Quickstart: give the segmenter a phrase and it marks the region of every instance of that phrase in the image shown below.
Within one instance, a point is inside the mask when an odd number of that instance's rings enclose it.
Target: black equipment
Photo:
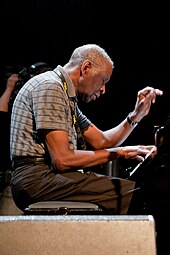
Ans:
[[[141,162],[136,165],[133,169],[131,168],[127,169],[128,173],[128,175],[127,179],[131,180],[135,180],[142,177],[140,176],[145,174],[151,174],[148,172],[146,173],[148,167],[152,162],[152,166],[157,165],[162,163],[163,165],[168,164],[170,153],[170,114],[163,122],[161,126],[156,126],[155,128],[154,139],[155,145],[157,148],[157,154],[153,160],[150,156],[152,152],[151,150],[145,157],[144,161]]]
[[[52,70],[52,69],[47,63],[43,62],[38,62],[34,64],[33,64],[29,67],[24,67],[17,72],[12,72],[14,73],[18,73],[19,75],[19,79],[16,84],[10,100],[10,104],[12,105],[15,98],[19,91],[28,80],[34,76],[44,72],[47,71]]]

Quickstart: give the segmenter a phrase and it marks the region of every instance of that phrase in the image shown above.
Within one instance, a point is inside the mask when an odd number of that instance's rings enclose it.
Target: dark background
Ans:
[[[140,143],[144,144],[153,143],[153,129],[154,125],[159,125],[169,114],[169,106],[170,94],[169,85],[170,81],[169,68],[170,51],[169,8],[163,1],[156,3],[146,3],[143,1],[136,1],[136,3],[119,1],[113,1],[107,0],[103,1],[89,0],[55,0],[14,1],[6,0],[0,2],[0,12],[1,18],[0,23],[1,43],[0,50],[1,56],[0,67],[2,68],[7,65],[15,65],[28,66],[34,63],[41,61],[47,62],[51,67],[55,67],[59,64],[64,65],[68,60],[75,47],[88,43],[95,43],[105,48],[115,63],[115,68],[111,79],[106,88],[106,94],[96,101],[85,105],[79,105],[82,109],[93,122],[99,127],[103,129],[110,128],[119,123],[134,107],[138,90],[146,86],[151,86],[159,88],[164,91],[164,96],[157,99],[156,104],[152,106],[150,114],[142,120],[140,124],[126,141],[129,144],[136,144]]]
[[[96,101],[85,105],[80,105],[83,110],[92,121],[100,128],[104,130],[112,127],[116,125],[126,117],[128,113],[134,109],[137,93],[141,89],[146,86],[152,86],[163,90],[165,95],[157,98],[156,104],[152,105],[149,115],[145,117],[124,144],[150,144],[154,142],[153,131],[155,125],[160,125],[167,117],[170,113],[170,91],[169,87],[170,81],[170,23],[169,6],[168,1],[118,1],[106,0],[102,1],[96,0],[24,0],[20,1],[10,0],[0,0],[0,69],[2,70],[7,65],[14,65],[29,66],[37,62],[42,61],[47,62],[51,67],[55,67],[59,64],[64,65],[68,60],[75,47],[88,43],[96,43],[103,47],[113,59],[115,66],[112,77],[106,87],[106,94],[101,97]],[[153,210],[157,225],[158,232],[158,245],[161,255],[163,255],[163,248],[166,252],[169,247],[169,237],[165,235],[169,229],[170,224],[169,219],[169,184],[168,182],[167,194],[168,198],[161,193],[159,202]],[[169,180],[169,167],[165,175],[165,179]],[[155,199],[159,198],[154,189],[153,196]],[[163,188],[166,183],[163,177]],[[160,204],[166,200],[165,205]],[[155,201],[152,197],[151,201]]]

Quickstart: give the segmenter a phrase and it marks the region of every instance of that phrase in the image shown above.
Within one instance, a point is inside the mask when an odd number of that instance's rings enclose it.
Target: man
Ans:
[[[88,44],[75,49],[66,65],[62,67],[60,65],[52,71],[48,71],[29,80],[22,88],[19,92],[14,102],[11,120],[11,156],[13,167],[13,171],[11,183],[12,192],[15,203],[23,211],[30,204],[34,202],[52,200],[83,201],[93,202],[97,204],[105,210],[112,211],[117,214],[126,214],[128,210],[129,205],[135,186],[134,182],[117,178],[112,178],[91,172],[81,172],[89,167],[102,164],[121,157],[128,159],[134,158],[142,161],[146,154],[150,152],[152,158],[156,153],[156,148],[153,146],[133,146],[119,147],[125,140],[144,116],[148,114],[152,103],[155,103],[156,95],[163,95],[161,90],[147,87],[138,92],[137,100],[134,110],[118,126],[104,132],[100,130],[84,116],[78,107],[77,102],[77,98],[87,102],[97,99],[101,94],[105,93],[105,88],[106,84],[110,79],[114,65],[111,59],[105,51],[100,46],[93,44]],[[92,150],[86,150],[86,142],[94,149]]]

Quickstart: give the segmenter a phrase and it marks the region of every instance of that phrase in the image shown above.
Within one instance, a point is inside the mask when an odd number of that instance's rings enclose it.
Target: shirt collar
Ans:
[[[67,89],[68,95],[70,98],[76,98],[76,94],[74,85],[72,81],[67,73],[61,65],[58,65],[54,70],[54,72],[58,74],[63,82],[63,78],[64,79],[67,85]]]

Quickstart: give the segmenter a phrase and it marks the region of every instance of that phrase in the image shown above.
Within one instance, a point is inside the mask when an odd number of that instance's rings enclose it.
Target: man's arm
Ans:
[[[153,146],[128,146],[104,149],[94,150],[78,150],[70,149],[68,139],[68,135],[66,131],[58,130],[53,130],[51,131],[46,131],[45,139],[47,146],[54,168],[55,168],[61,171],[69,170],[73,170],[80,169],[101,164],[105,163],[112,160],[122,157],[126,159],[136,158],[138,160],[143,160],[143,157],[153,148],[152,157],[156,152],[156,148]]]
[[[0,111],[7,112],[8,112],[9,103],[11,95],[13,91],[17,81],[18,81],[18,74],[12,74],[8,79],[7,81],[6,88],[3,94],[0,98]]]
[[[134,110],[128,115],[126,119],[122,121],[119,125],[109,130],[103,132],[93,125],[90,125],[89,129],[84,130],[83,135],[85,139],[93,148],[98,149],[108,148],[118,146],[122,144],[131,133],[136,125],[134,124],[138,124],[142,119],[145,116],[149,113],[152,103],[155,103],[156,97],[156,96],[160,96],[164,93],[161,90],[152,88],[153,87],[146,87],[138,92],[136,104]]]

